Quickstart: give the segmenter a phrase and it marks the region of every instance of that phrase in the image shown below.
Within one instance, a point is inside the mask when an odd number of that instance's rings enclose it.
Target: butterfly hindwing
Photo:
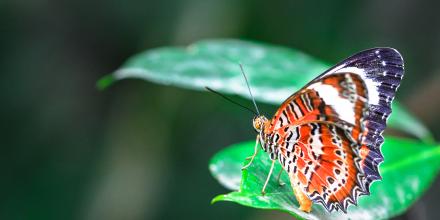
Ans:
[[[391,112],[391,104],[403,75],[403,62],[401,56],[396,50],[389,48],[376,48],[361,52],[347,59],[319,76],[299,91],[287,99],[278,109],[271,122],[271,126],[265,129],[267,141],[277,137],[277,141],[273,142],[278,148],[278,158],[288,173],[295,173],[299,185],[312,201],[321,203],[328,211],[340,209],[345,212],[349,203],[356,204],[359,195],[369,194],[369,189],[371,182],[381,178],[378,169],[378,164],[384,160],[380,148],[383,141],[382,133],[386,126],[386,121]]]
[[[287,172],[292,173],[296,176],[295,183],[309,198],[315,202],[320,203],[329,211],[342,209],[341,210],[345,211],[349,203],[357,204],[357,197],[361,194],[368,194],[364,184],[365,180],[363,173],[359,171],[361,164],[361,160],[358,155],[358,149],[352,146],[352,142],[347,137],[344,133],[343,129],[331,124],[318,122],[299,125],[288,125],[280,129],[278,133],[281,137],[278,142],[279,149],[278,154],[278,158],[283,167]]]

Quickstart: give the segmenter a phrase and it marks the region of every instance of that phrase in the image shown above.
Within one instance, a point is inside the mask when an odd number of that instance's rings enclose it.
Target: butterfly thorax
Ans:
[[[269,153],[270,158],[273,160],[277,159],[278,155],[278,150],[276,147],[276,142],[273,141],[272,132],[270,131],[271,125],[271,121],[266,118],[266,117],[262,115],[257,115],[259,116],[255,116],[253,120],[253,124],[254,128],[259,135],[261,146],[264,151],[268,153]]]

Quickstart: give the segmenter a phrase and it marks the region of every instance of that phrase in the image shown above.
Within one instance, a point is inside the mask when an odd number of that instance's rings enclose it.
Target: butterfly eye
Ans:
[[[262,123],[262,122],[260,117],[255,117],[253,120],[253,126],[256,131],[259,132],[261,131]]]
[[[263,128],[265,124],[268,120],[263,116],[255,116],[253,120],[253,124],[254,128],[258,133],[260,132],[265,128]]]

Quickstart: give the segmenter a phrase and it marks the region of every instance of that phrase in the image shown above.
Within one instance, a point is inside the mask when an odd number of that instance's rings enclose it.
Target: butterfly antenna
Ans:
[[[257,115],[260,115],[259,109],[258,108],[254,97],[251,91],[251,89],[249,85],[248,80],[244,71],[242,64],[240,63],[239,65],[242,73],[244,77],[248,90],[252,99],[254,105],[257,112]]]
[[[205,87],[207,90],[222,97],[223,98],[241,107],[251,112],[256,115],[257,115],[257,113],[251,109],[237,102],[222,94],[208,87]]]

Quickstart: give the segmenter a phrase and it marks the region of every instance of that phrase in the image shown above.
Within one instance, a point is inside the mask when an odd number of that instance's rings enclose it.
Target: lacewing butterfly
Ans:
[[[313,203],[318,203],[323,205],[327,211],[340,210],[347,213],[347,209],[350,204],[356,205],[360,195],[370,195],[369,189],[372,182],[381,179],[378,167],[383,160],[381,146],[384,141],[382,134],[386,126],[386,122],[391,112],[391,103],[404,74],[403,59],[397,50],[390,48],[372,48],[358,53],[344,60],[317,77],[284,101],[270,120],[260,114],[256,106],[257,113],[253,120],[253,125],[258,134],[256,139],[255,152],[250,158],[249,162],[243,169],[249,167],[258,151],[259,142],[262,149],[269,154],[272,164],[268,177],[262,191],[263,192],[272,173],[274,162],[278,161],[289,175],[292,188],[302,211],[310,212]],[[242,71],[247,83],[246,75]]]

